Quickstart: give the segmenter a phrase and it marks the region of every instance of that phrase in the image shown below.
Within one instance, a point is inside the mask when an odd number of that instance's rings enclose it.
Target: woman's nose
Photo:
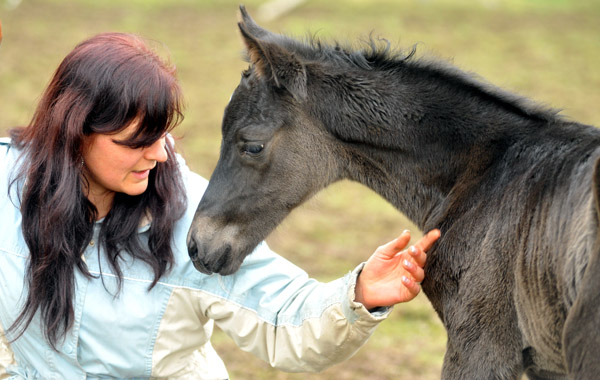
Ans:
[[[166,135],[157,140],[150,146],[145,149],[145,158],[148,160],[160,162],[164,162],[167,160],[168,156],[166,149]]]

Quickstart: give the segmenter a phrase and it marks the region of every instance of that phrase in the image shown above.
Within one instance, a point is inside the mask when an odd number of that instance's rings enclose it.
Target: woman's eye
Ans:
[[[245,143],[242,147],[242,153],[252,155],[256,155],[260,153],[261,153],[264,148],[264,144],[252,143]]]

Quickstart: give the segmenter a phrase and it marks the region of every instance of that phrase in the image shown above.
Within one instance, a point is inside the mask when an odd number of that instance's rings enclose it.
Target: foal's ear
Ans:
[[[244,25],[245,29],[252,35],[256,38],[264,38],[270,36],[274,36],[274,34],[267,30],[257,25],[247,11],[244,5],[240,5],[239,10],[240,8],[240,24]]]
[[[277,43],[278,37],[255,24],[242,6],[241,7],[242,21],[238,23],[239,28],[252,64],[253,64],[258,75],[272,81],[276,87],[283,88],[287,90],[293,95],[295,99],[301,101],[305,99],[307,95],[307,89],[306,84],[307,80],[305,67],[300,60],[295,57],[295,55]]]

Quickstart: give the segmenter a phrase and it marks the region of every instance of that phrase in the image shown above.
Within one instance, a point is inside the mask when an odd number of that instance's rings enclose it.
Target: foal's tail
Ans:
[[[595,239],[592,252],[589,253],[589,261],[580,284],[576,300],[568,314],[563,334],[563,344],[566,363],[569,373],[569,379],[598,379],[600,372],[600,361],[598,357],[600,350],[600,159],[596,159],[594,167],[592,189],[595,212]]]

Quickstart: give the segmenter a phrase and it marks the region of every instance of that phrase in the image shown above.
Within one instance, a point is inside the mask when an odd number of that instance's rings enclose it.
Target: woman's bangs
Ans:
[[[147,120],[144,116],[139,122],[137,130],[126,140],[118,141],[119,144],[135,149],[149,146],[165,135],[168,131],[165,125],[156,123],[151,120]]]
[[[179,89],[172,77],[167,77],[164,72],[160,71],[155,77],[146,81],[146,88],[142,90],[140,95],[135,103],[137,114],[134,120],[138,121],[138,126],[136,131],[126,140],[118,143],[134,148],[150,146],[180,123],[182,116],[180,108]]]

